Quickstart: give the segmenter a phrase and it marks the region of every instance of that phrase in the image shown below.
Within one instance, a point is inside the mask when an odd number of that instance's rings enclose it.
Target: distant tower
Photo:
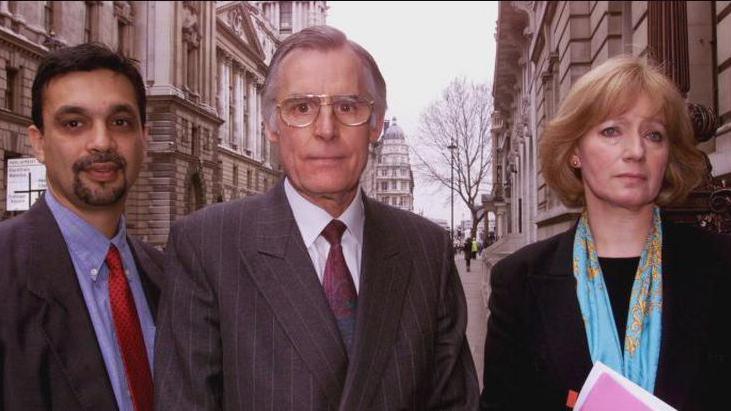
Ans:
[[[283,40],[290,35],[298,32],[307,27],[326,24],[326,17],[328,8],[327,1],[256,1],[257,6],[261,9],[264,16],[273,26],[278,36],[278,40]]]
[[[375,169],[375,195],[376,199],[384,203],[404,210],[413,211],[413,195],[414,183],[409,154],[409,148],[403,130],[398,126],[396,118],[393,118],[386,129],[377,148],[376,157],[377,161]]]

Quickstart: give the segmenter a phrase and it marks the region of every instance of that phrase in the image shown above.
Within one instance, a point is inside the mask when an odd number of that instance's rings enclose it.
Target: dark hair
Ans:
[[[43,93],[52,79],[64,74],[81,71],[92,71],[102,69],[107,69],[125,76],[131,83],[135,92],[141,123],[144,127],[146,120],[146,96],[144,82],[136,66],[136,61],[113,51],[103,44],[97,43],[86,43],[71,47],[66,47],[50,52],[40,63],[32,87],[32,119],[34,124],[38,129],[43,130]]]

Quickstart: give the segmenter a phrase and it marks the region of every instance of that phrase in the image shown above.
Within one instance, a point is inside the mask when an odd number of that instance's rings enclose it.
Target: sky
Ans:
[[[494,36],[497,17],[497,2],[423,2],[329,1],[327,24],[339,29],[370,52],[378,64],[387,84],[388,104],[387,118],[396,117],[398,125],[403,129],[410,144],[415,143],[421,112],[432,102],[440,98],[441,93],[454,78],[462,76],[475,82],[488,83],[492,82],[496,47]],[[450,189],[427,185],[416,175],[414,195],[414,211],[428,217],[450,221]],[[456,226],[461,219],[469,219],[469,213],[455,194],[454,220]]]

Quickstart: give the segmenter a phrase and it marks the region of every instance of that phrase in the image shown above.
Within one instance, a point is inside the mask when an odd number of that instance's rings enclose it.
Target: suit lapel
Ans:
[[[411,273],[411,265],[400,252],[400,241],[398,231],[394,229],[393,222],[387,219],[389,211],[383,206],[364,196],[366,214],[364,232],[364,243],[358,302],[355,343],[340,409],[361,409],[368,403],[379,383],[380,378],[392,351],[391,347],[396,343],[404,298]]]
[[[163,274],[161,269],[153,260],[139,240],[131,237],[127,237],[128,243],[130,244],[133,256],[136,264],[148,305],[152,314],[153,322],[157,323],[157,310],[160,294],[160,286],[162,283]]]
[[[285,196],[282,182],[267,194],[266,205],[262,208],[258,219],[255,239],[258,252],[253,256],[244,255],[244,264],[251,260],[254,266],[249,270],[257,286],[298,353],[327,397],[331,408],[337,408],[342,391],[348,363],[346,351],[330,308]],[[246,253],[247,246],[241,252]]]
[[[54,359],[58,361],[70,386],[84,409],[116,409],[117,405],[93,328],[64,239],[44,199],[40,199],[28,213],[32,226],[31,233],[32,255],[28,275],[28,290],[42,300],[42,327]],[[48,244],[54,244],[50,250]]]
[[[704,243],[687,238],[672,225],[663,225],[663,299],[661,348],[656,380],[655,393],[672,406],[680,408],[683,404],[701,362],[701,347],[704,343],[705,330],[709,328],[708,319],[707,298],[698,298],[712,295],[709,278],[713,276],[708,272],[716,262],[705,256],[705,252],[697,246]]]
[[[533,275],[528,277],[529,292],[535,294],[537,302],[536,307],[541,324],[540,331],[544,333],[547,347],[539,349],[538,356],[551,356],[539,360],[547,360],[554,372],[561,377],[565,385],[578,392],[582,386],[592,366],[586,334],[576,293],[576,282],[572,269],[574,229],[563,234],[559,240],[556,252],[550,264],[548,272],[543,275]]]

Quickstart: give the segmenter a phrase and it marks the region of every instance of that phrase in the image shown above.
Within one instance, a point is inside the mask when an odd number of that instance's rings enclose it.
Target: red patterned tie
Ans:
[[[119,251],[114,245],[110,245],[106,260],[109,271],[109,283],[110,301],[118,342],[124,363],[128,386],[136,411],[151,411],[153,407],[153,383],[148,359],[140,323],[132,293],[127,281]]]
[[[341,336],[349,353],[351,350],[355,332],[357,296],[353,280],[345,261],[341,244],[341,237],[346,228],[345,224],[337,220],[332,220],[323,230],[322,235],[331,245],[325,268],[323,284],[326,296],[337,321]]]

